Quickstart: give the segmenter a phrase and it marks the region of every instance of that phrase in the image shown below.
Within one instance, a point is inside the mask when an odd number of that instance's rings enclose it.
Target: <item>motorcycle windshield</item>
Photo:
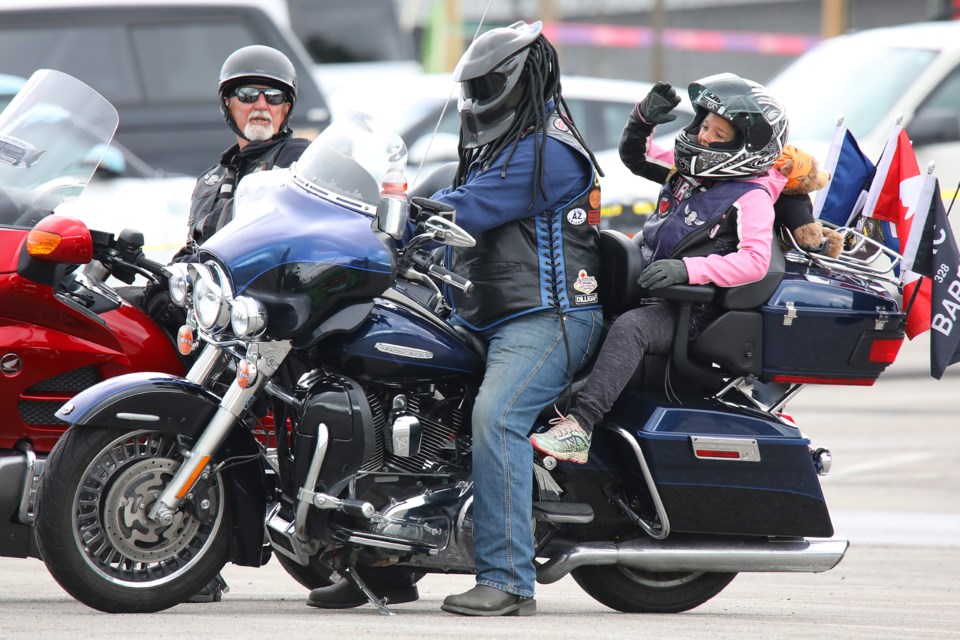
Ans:
[[[0,226],[31,226],[60,203],[78,196],[90,180],[114,135],[118,124],[117,110],[97,92],[76,78],[55,70],[40,70],[34,73],[15,97],[0,114]]]
[[[205,243],[201,250],[214,256],[229,270],[237,293],[241,292],[262,274],[285,264],[299,272],[298,282],[308,281],[307,272],[317,270],[320,265],[336,265],[358,270],[387,274],[392,271],[392,255],[371,229],[386,184],[394,185],[402,176],[406,161],[406,148],[401,138],[391,131],[378,126],[365,114],[350,114],[329,126],[290,168],[254,173],[241,180],[236,193],[234,219]]]

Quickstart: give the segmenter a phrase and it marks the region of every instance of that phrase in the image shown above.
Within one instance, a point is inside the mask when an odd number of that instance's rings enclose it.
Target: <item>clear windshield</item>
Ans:
[[[118,118],[116,109],[97,92],[73,77],[54,70],[40,70],[33,74],[26,84],[0,115],[0,225],[31,225],[61,202],[79,195],[94,173],[117,128]]]
[[[292,168],[293,177],[297,183],[326,198],[371,214],[375,212],[379,203],[384,179],[391,173],[402,174],[406,166],[407,150],[403,140],[394,132],[382,126],[367,114],[352,112],[337,119],[312,142]]]
[[[845,38],[825,42],[800,58],[769,82],[768,89],[783,102],[790,119],[790,138],[828,142],[832,136],[837,117],[842,114],[846,125],[856,137],[865,138],[890,111],[896,101],[936,55],[934,50],[898,48],[895,43],[881,47],[855,45],[855,41]]]

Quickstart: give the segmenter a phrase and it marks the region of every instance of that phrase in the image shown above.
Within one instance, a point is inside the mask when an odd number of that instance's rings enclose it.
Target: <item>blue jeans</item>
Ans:
[[[476,583],[521,596],[533,596],[535,579],[532,513],[533,450],[528,437],[540,412],[553,403],[566,387],[573,375],[589,360],[599,341],[603,318],[599,311],[582,311],[569,314],[563,319],[555,311],[542,311],[521,316],[482,332],[489,345],[485,375],[472,413],[474,499],[473,503]],[[562,321],[566,326],[569,359],[562,329]]]

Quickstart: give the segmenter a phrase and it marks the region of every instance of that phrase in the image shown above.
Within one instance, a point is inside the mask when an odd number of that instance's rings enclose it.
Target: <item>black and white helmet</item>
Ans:
[[[675,146],[675,162],[679,173],[688,177],[717,179],[740,178],[762,175],[769,170],[780,155],[788,137],[788,118],[782,106],[762,85],[729,72],[707,77],[690,84],[688,90],[695,112],[692,122],[677,135]],[[736,134],[733,142],[706,146],[697,143],[698,132],[705,117],[712,112],[722,117],[733,125]]]

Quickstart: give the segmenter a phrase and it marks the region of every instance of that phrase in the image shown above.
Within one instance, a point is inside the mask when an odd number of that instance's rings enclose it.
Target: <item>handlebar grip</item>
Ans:
[[[152,260],[148,258],[145,255],[141,254],[137,258],[135,264],[156,275],[164,276],[165,270],[165,265]]]
[[[465,293],[470,293],[473,287],[473,285],[471,281],[450,271],[445,268],[435,265],[431,265],[428,269],[429,274],[444,283],[460,290]]]

